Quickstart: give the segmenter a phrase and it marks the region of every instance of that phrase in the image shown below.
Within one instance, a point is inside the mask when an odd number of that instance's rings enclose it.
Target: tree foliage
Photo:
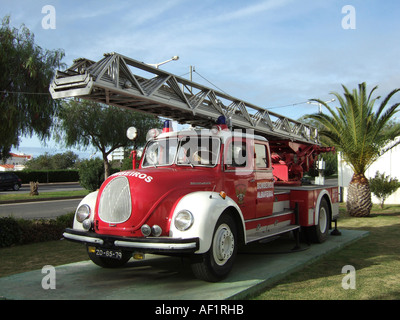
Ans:
[[[101,185],[104,180],[104,173],[103,164],[102,160],[98,158],[92,159],[87,159],[80,162],[79,167],[79,182],[82,187],[92,192],[97,190]]]
[[[63,50],[46,50],[35,44],[33,35],[28,28],[23,25],[18,29],[10,26],[10,16],[3,17],[0,32],[0,124],[0,159],[8,157],[11,146],[18,146],[20,136],[36,134],[43,139],[49,137],[53,119],[59,103],[51,98],[48,90],[49,84],[54,74],[54,69],[62,67],[61,61],[64,55]]]
[[[59,120],[59,127],[57,131],[57,140],[65,143],[67,147],[77,147],[81,149],[89,146],[93,146],[101,152],[104,164],[105,174],[106,179],[109,175],[110,166],[107,157],[111,152],[120,147],[126,147],[133,144],[126,136],[126,131],[128,127],[135,126],[138,131],[138,137],[136,143],[139,145],[144,145],[146,141],[146,134],[149,129],[161,126],[161,122],[157,117],[115,107],[109,106],[86,100],[74,100],[65,101],[61,108],[58,116]]]
[[[374,103],[381,97],[372,98],[372,94],[377,89],[376,85],[367,96],[366,83],[360,83],[358,90],[354,89],[351,93],[344,85],[344,97],[335,92],[333,93],[340,104],[340,107],[334,110],[324,102],[319,100],[314,100],[324,105],[328,109],[329,114],[320,113],[308,116],[322,124],[323,128],[319,133],[329,140],[338,150],[343,152],[345,159],[356,174],[364,174],[367,168],[382,154],[381,148],[400,134],[400,126],[393,126],[387,130],[385,128],[391,119],[398,111],[398,107],[400,103],[396,103],[386,110],[386,105],[394,94],[400,90],[400,89],[393,90],[382,102],[376,112],[374,112]]]
[[[27,170],[58,170],[75,168],[78,160],[78,155],[71,151],[67,151],[67,152],[51,155],[46,152],[46,153],[35,158],[27,162],[25,166]]]
[[[400,188],[400,183],[396,178],[392,178],[388,175],[382,174],[378,171],[377,171],[374,178],[370,179],[370,188],[372,193],[380,200],[381,204],[381,205],[382,210],[384,206],[384,203],[388,197],[398,189]]]
[[[336,98],[340,105],[335,110],[322,101],[317,99],[312,100],[324,105],[329,112],[310,115],[308,117],[317,121],[321,124],[322,128],[319,133],[329,141],[338,151],[342,151],[344,158],[354,171],[353,177],[349,187],[347,202],[347,209],[351,215],[358,216],[368,216],[372,205],[369,184],[365,174],[366,169],[384,153],[391,148],[383,148],[389,141],[393,141],[396,137],[400,135],[400,125],[388,126],[389,122],[398,111],[399,102],[387,108],[388,102],[400,89],[396,89],[389,93],[382,101],[378,108],[374,112],[374,107],[375,103],[380,97],[373,98],[372,96],[377,87],[376,85],[368,94],[365,83],[360,83],[357,88],[351,92],[343,85],[344,92],[343,96],[335,92],[332,93]],[[393,147],[399,143],[392,143],[389,147]]]

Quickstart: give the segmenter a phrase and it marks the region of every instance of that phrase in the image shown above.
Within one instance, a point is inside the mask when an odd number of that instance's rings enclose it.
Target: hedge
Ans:
[[[46,220],[44,219],[36,220],[16,219],[12,217],[4,217],[0,218],[0,247],[8,247],[13,245],[17,245],[61,239],[65,228],[73,226],[74,213],[72,211],[71,213],[58,217],[55,219]]]
[[[63,182],[75,182],[79,181],[79,175],[78,170],[23,170],[15,173],[22,181],[22,183],[28,183],[31,181],[42,183]]]

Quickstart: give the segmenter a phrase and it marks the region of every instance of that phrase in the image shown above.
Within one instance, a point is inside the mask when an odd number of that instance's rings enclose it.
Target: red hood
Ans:
[[[191,192],[202,190],[213,190],[215,183],[215,171],[209,168],[191,168],[187,170],[184,168],[169,168],[157,168],[132,170],[117,173],[109,177],[101,186],[96,206],[96,217],[98,217],[98,211],[99,201],[103,191],[110,182],[118,177],[124,176],[128,179],[131,198],[132,213],[129,219],[123,223],[118,224],[118,229],[126,229],[126,233],[129,229],[130,234],[123,234],[128,236],[136,233],[144,223],[151,225],[157,224],[164,230],[163,234],[168,231],[169,222],[170,216],[177,201],[182,196]],[[99,221],[100,225],[99,231],[116,230],[114,225],[111,230],[110,224]]]

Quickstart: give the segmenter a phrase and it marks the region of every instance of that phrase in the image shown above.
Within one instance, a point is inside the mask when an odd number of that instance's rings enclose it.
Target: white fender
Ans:
[[[199,237],[199,250],[195,253],[204,253],[208,251],[211,245],[214,230],[217,222],[220,216],[227,207],[234,207],[238,211],[243,225],[236,227],[245,229],[244,220],[241,211],[235,202],[227,196],[224,200],[217,192],[200,191],[188,194],[181,198],[179,202],[175,207],[170,226],[170,237],[177,238],[188,238]],[[187,231],[181,231],[176,228],[174,223],[176,215],[182,210],[187,210],[191,212],[194,218],[193,224]]]
[[[322,189],[318,196],[316,203],[316,205],[314,215],[314,224],[317,225],[318,225],[319,221],[319,211],[322,198],[326,194],[329,199],[329,201],[332,205],[332,201],[329,193],[325,188],[323,191]]]
[[[88,195],[83,198],[77,207],[77,210],[81,205],[85,204],[89,206],[91,211],[90,219],[93,223],[94,217],[94,213],[96,201],[98,193],[98,190],[88,194]],[[73,229],[87,231],[82,227],[82,223],[78,222],[76,219],[76,211],[75,214],[73,224]]]

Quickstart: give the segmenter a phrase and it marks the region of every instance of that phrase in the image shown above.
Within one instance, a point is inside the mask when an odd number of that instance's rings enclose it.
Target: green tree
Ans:
[[[399,102],[387,108],[386,107],[389,101],[400,89],[396,89],[389,93],[383,100],[374,113],[374,103],[381,97],[372,98],[372,94],[377,88],[377,86],[372,89],[368,95],[365,82],[358,85],[358,92],[355,88],[351,93],[343,84],[344,93],[343,96],[335,92],[332,93],[336,98],[340,105],[335,111],[324,102],[317,99],[312,100],[323,104],[329,112],[329,114],[320,113],[307,116],[317,121],[322,125],[322,129],[319,131],[320,135],[326,137],[330,143],[334,145],[338,151],[342,151],[344,158],[351,167],[354,173],[348,189],[347,204],[347,210],[351,216],[369,216],[372,205],[370,188],[368,180],[365,176],[366,169],[380,156],[390,148],[382,149],[388,142],[393,140],[396,136],[400,135],[400,126],[398,125],[387,127],[388,123],[398,110]],[[391,145],[393,148],[396,144]]]
[[[61,108],[58,116],[59,120],[59,128],[56,132],[56,138],[59,142],[63,141],[67,147],[75,146],[79,148],[85,148],[90,145],[94,146],[101,152],[104,166],[105,180],[110,174],[110,166],[107,157],[111,152],[120,147],[126,147],[133,144],[126,136],[127,127],[134,126],[138,129],[138,137],[136,143],[139,145],[144,145],[146,141],[146,134],[149,129],[162,126],[161,122],[157,117],[115,107],[109,106],[86,100],[74,100],[65,101]]]
[[[78,160],[78,155],[71,151],[69,151],[62,153],[58,153],[54,155],[51,155],[47,152],[44,154],[34,158],[26,163],[26,169],[33,170],[55,170],[70,169],[75,167]]]
[[[395,178],[391,178],[388,174],[386,177],[384,173],[382,173],[381,175],[379,171],[377,171],[374,178],[370,179],[370,188],[372,193],[379,199],[381,203],[380,205],[383,210],[384,206],[384,203],[387,198],[399,188],[400,188],[400,182]]]
[[[52,100],[48,90],[49,84],[54,74],[54,70],[61,67],[61,61],[64,55],[63,50],[46,50],[35,44],[33,34],[23,25],[18,29],[10,26],[10,16],[3,17],[0,32],[0,146],[0,159],[7,158],[12,146],[18,146],[20,135],[31,135],[35,133],[42,139],[49,138],[54,114],[60,102]]]

